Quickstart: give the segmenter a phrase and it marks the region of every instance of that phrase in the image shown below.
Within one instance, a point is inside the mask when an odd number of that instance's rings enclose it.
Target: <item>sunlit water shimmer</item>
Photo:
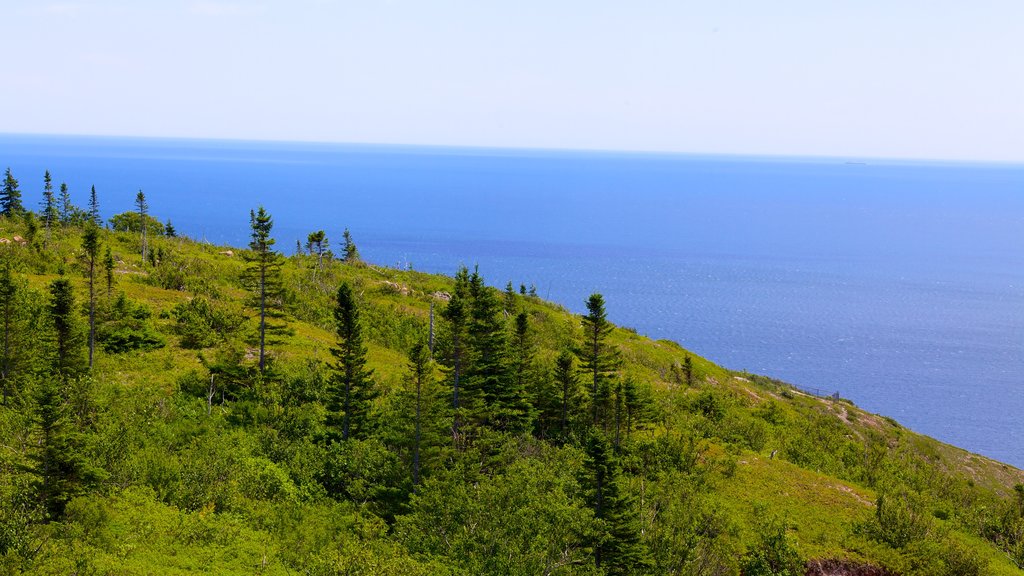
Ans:
[[[894,417],[915,430],[1019,466],[1024,462],[1024,289],[1024,166],[1011,166],[804,159],[744,158],[538,151],[55,137],[0,136],[0,164],[11,167],[31,207],[40,201],[44,168],[68,183],[78,203],[85,204],[89,185],[96,185],[105,216],[130,209],[137,189],[145,190],[153,213],[195,238],[237,245],[247,242],[248,210],[261,203],[273,214],[278,245],[288,253],[309,232],[323,227],[337,247],[343,228],[350,227],[364,257],[373,262],[451,274],[459,264],[476,265],[491,284],[535,284],[539,294],[579,312],[591,291],[604,293],[612,320],[655,338],[669,338],[728,367],[762,373],[808,387],[837,391],[866,409]]]

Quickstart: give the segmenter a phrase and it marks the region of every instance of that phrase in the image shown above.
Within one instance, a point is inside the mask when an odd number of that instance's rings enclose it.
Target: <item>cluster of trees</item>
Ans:
[[[612,327],[606,317],[603,297],[594,293],[587,302],[588,312],[582,319],[586,337],[582,346],[567,344],[550,371],[539,367],[529,313],[519,304],[522,296],[507,291],[503,300],[498,291],[487,286],[478,271],[463,267],[456,273],[454,289],[441,314],[443,336],[433,350],[427,334],[409,350],[408,389],[396,396],[402,420],[408,423],[404,434],[391,429],[388,443],[408,454],[412,492],[435,469],[442,468],[448,450],[462,451],[492,442],[495,436],[531,436],[561,444],[574,444],[585,451],[589,473],[585,483],[585,497],[601,530],[590,535],[594,562],[611,574],[635,573],[649,564],[649,556],[640,540],[637,507],[619,488],[617,453],[624,437],[651,416],[651,397],[634,379],[619,378],[617,353],[607,340]],[[368,370],[357,295],[347,282],[337,287],[334,312],[337,346],[330,350],[334,360],[324,403],[327,412],[324,442],[339,443],[370,438],[380,427],[373,406],[379,391],[372,372]],[[250,213],[251,239],[245,278],[252,292],[251,304],[258,312],[258,370],[267,371],[267,333],[273,329],[268,318],[281,318],[280,301],[282,256],[273,249],[272,218],[262,206]],[[306,248],[321,268],[328,240],[322,230],[309,234]],[[345,233],[345,262],[358,262],[358,253],[347,229]],[[582,386],[583,375],[590,389]]]
[[[45,573],[100,573],[149,553],[139,572],[162,572],[196,551],[215,559],[208,571],[336,574],[366,571],[418,574],[796,574],[802,572],[807,525],[794,532],[795,517],[764,507],[752,522],[718,490],[739,481],[763,491],[756,467],[737,474],[741,461],[785,459],[773,472],[784,477],[799,466],[877,490],[877,505],[834,541],[909,574],[980,574],[985,570],[974,546],[950,535],[949,526],[979,533],[1021,563],[1024,487],[1011,502],[1000,501],[936,468],[918,454],[918,440],[855,427],[766,379],[748,375],[753,394],[738,394],[719,383],[730,375],[665,344],[641,349],[639,338],[613,329],[600,293],[587,298],[584,315],[567,315],[538,301],[528,287],[489,288],[478,270],[462,267],[451,279],[403,272],[410,289],[387,290],[379,269],[364,266],[346,229],[343,258],[334,259],[324,231],[310,233],[301,255],[288,260],[275,250],[272,218],[263,207],[250,211],[251,238],[242,263],[187,241],[156,240],[170,228],[150,216],[144,194],[137,195],[136,210],[110,219],[113,230],[101,230],[95,191],[83,221],[63,225],[58,204],[47,243],[0,247],[0,432],[11,439],[0,453],[0,572],[37,569]],[[16,180],[0,194],[0,229],[22,231],[29,225]],[[287,336],[292,325],[304,336],[316,328],[330,328],[331,343],[296,355],[308,339]],[[141,302],[154,286],[185,292],[171,304]],[[115,291],[115,253],[140,268]],[[297,317],[313,302],[325,313],[304,324]],[[656,395],[642,374],[659,374],[666,388]],[[179,348],[150,354],[167,342],[173,334]],[[46,194],[36,223],[47,222]],[[245,303],[231,295],[247,287]]]

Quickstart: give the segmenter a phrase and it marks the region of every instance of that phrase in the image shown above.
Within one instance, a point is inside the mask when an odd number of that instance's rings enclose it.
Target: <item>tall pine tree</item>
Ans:
[[[452,380],[452,400],[451,404],[453,413],[452,430],[453,442],[458,443],[462,416],[462,407],[464,403],[462,396],[463,377],[468,354],[467,345],[467,335],[469,316],[469,279],[468,270],[462,266],[455,275],[455,286],[448,304],[441,314],[442,318],[447,322],[450,340],[447,352],[445,356]]]
[[[95,186],[93,185],[90,192],[89,209],[89,216],[91,221],[95,224],[97,228],[101,228],[104,224],[100,215],[98,199]]]
[[[370,430],[369,414],[375,393],[372,371],[366,367],[366,349],[362,341],[359,310],[351,287],[345,282],[339,286],[334,314],[338,344],[331,351],[336,361],[332,378],[329,387],[329,398],[327,406],[330,413],[328,423],[335,437],[344,441],[350,438],[364,438]]]
[[[50,285],[49,319],[51,324],[54,343],[53,372],[68,377],[77,377],[87,370],[86,347],[86,339],[78,315],[78,310],[70,280],[62,277],[53,281]]]
[[[578,353],[581,362],[582,370],[586,373],[590,390],[590,396],[593,424],[598,425],[603,422],[607,428],[607,419],[611,406],[612,378],[617,366],[617,356],[607,343],[607,338],[612,330],[612,325],[607,321],[604,300],[601,294],[595,293],[590,296],[586,304],[588,312],[582,318],[584,341]]]
[[[409,466],[414,492],[425,476],[440,463],[444,451],[446,433],[450,432],[448,424],[451,412],[444,389],[436,376],[428,347],[421,342],[414,345],[409,354],[408,370],[405,383],[392,398],[391,416],[388,420],[390,431],[389,445],[397,449]]]
[[[83,433],[74,421],[71,405],[67,396],[68,388],[61,378],[43,378],[37,388],[34,419],[37,429],[38,439],[29,455],[30,464],[28,468],[36,477],[34,484],[36,496],[51,520],[57,520],[61,518],[69,501],[103,476],[103,472],[92,464],[84,451],[85,445]]]
[[[53,188],[51,176],[47,169],[44,175],[44,184],[42,208],[42,212],[46,234],[45,245],[48,246],[51,239],[53,227],[59,222],[59,213],[57,208],[57,204]]]
[[[282,331],[284,326],[273,321],[282,318],[280,297],[281,293],[281,255],[273,249],[275,240],[269,236],[274,225],[271,217],[261,205],[257,211],[250,211],[251,239],[249,245],[250,251],[242,256],[247,262],[247,268],[243,277],[244,282],[253,294],[250,304],[258,310],[259,318],[258,331],[259,353],[259,369],[261,373],[265,371],[267,335]]]
[[[71,199],[69,190],[67,184],[63,182],[60,187],[59,210],[59,219],[61,224],[66,227],[71,224],[78,210],[73,204]]]
[[[143,267],[147,260],[148,245],[147,244],[147,232],[148,224],[147,220],[148,212],[148,203],[143,191],[139,190],[136,196],[135,202],[139,217],[141,236],[141,254]],[[261,356],[261,371],[262,369],[262,354]]]
[[[652,563],[649,551],[641,539],[640,517],[634,501],[623,488],[620,470],[611,446],[603,433],[593,429],[585,442],[585,474],[582,483],[585,489],[585,498],[588,505],[594,512],[596,535],[592,547],[596,565],[610,576],[623,576],[648,573]]]
[[[0,215],[7,216],[19,216],[25,211],[22,202],[22,195],[19,186],[18,180],[14,178],[9,167],[6,170],[3,184],[0,188]]]

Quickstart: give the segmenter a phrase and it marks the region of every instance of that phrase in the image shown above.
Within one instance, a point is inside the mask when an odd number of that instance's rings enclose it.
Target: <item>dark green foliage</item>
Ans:
[[[594,514],[596,531],[591,544],[596,564],[610,575],[644,574],[651,566],[651,560],[647,546],[641,541],[639,510],[623,485],[620,468],[608,441],[601,432],[593,431],[586,440],[585,472],[582,483],[585,489],[585,499]]]
[[[468,270],[462,266],[455,276],[455,286],[448,304],[441,313],[441,317],[446,321],[448,333],[447,344],[440,356],[444,364],[448,367],[451,381],[451,404],[453,412],[453,421],[452,428],[453,440],[458,441],[460,430],[460,424],[463,418],[463,405],[465,401],[462,396],[464,383],[462,379],[468,354],[467,346],[469,315],[468,303],[469,293]]]
[[[164,235],[169,238],[177,238],[177,232],[169,218],[164,225]]]
[[[141,241],[141,255],[143,263],[147,262],[148,246],[148,225],[146,225],[151,217],[148,214],[148,203],[142,190],[139,190],[136,196],[135,201],[139,226]]]
[[[570,435],[575,423],[579,421],[582,411],[582,393],[575,369],[574,356],[567,350],[563,350],[559,355],[556,361],[553,377],[557,392],[557,422],[559,438],[567,439]]]
[[[267,334],[277,332],[285,328],[283,323],[273,322],[283,317],[281,297],[282,293],[281,274],[282,256],[272,249],[276,241],[269,236],[273,226],[271,217],[261,205],[257,211],[250,211],[251,240],[249,245],[250,251],[244,255],[247,266],[243,281],[252,293],[251,305],[257,308],[259,315],[258,333],[259,347],[259,371],[265,370]]]
[[[114,283],[115,262],[112,251],[109,245],[107,245],[105,253],[103,263],[105,275],[107,294],[107,299],[111,296]]]
[[[587,384],[589,388],[593,424],[608,428],[611,422],[612,379],[618,364],[617,356],[607,343],[607,338],[613,327],[607,320],[603,296],[596,293],[590,296],[587,302],[588,313],[582,317],[584,341],[577,353],[580,359],[582,371],[587,375]]]
[[[377,439],[352,439],[348,441],[330,443],[323,455],[323,468],[319,478],[327,493],[340,500],[347,500],[370,506],[381,516],[393,517],[404,504],[410,489],[410,479],[408,470],[398,457]]]
[[[328,424],[335,439],[345,440],[352,438],[365,438],[371,427],[369,415],[373,399],[376,395],[372,372],[366,366],[366,349],[362,342],[359,311],[351,288],[346,282],[339,286],[335,311],[336,329],[338,345],[330,350],[335,359],[334,371],[328,391],[329,395],[327,406],[329,413]]]
[[[178,334],[181,338],[181,345],[186,348],[195,349],[209,347],[221,342],[226,342],[239,330],[245,320],[241,311],[224,303],[208,299],[201,296],[197,296],[185,302],[178,304],[172,309],[171,314],[176,320]]]
[[[102,473],[96,468],[85,452],[85,441],[71,409],[72,405],[67,396],[68,389],[62,385],[63,379],[48,378],[39,382],[35,405],[35,421],[38,437],[37,448],[29,454],[32,474],[36,477],[35,488],[36,494],[50,519],[57,519],[61,517],[68,502],[76,495],[84,491],[88,486],[102,477]]]
[[[497,430],[518,433],[528,430],[530,425],[529,406],[525,398],[525,391],[517,387],[511,370],[507,337],[507,333],[500,316],[501,310],[495,291],[485,286],[481,276],[475,271],[469,279],[469,289],[471,300],[467,337],[470,353],[470,362],[466,374],[465,392],[467,396],[473,397],[477,404],[473,418],[477,423],[487,425]]]
[[[59,221],[59,213],[53,188],[51,176],[47,169],[44,175],[44,184],[42,208],[42,217],[46,234],[46,243],[49,244],[52,231]]]
[[[98,309],[99,324],[96,330],[96,340],[105,352],[112,353],[122,353],[137,350],[153,350],[166,346],[166,339],[154,329],[151,322],[151,313],[148,307],[131,301],[122,293],[111,303],[106,303]]]
[[[451,445],[450,431],[451,411],[447,394],[436,374],[435,368],[426,346],[421,343],[414,346],[409,355],[408,375],[400,388],[394,392],[385,419],[385,435],[387,443],[400,453],[409,470],[413,489],[441,463],[445,447]]]
[[[76,214],[81,211],[72,203],[67,184],[62,182],[60,187],[59,210],[59,219],[63,227],[72,223]]]
[[[580,490],[574,475],[579,471],[579,453],[570,449],[558,451],[542,449],[537,457],[519,457],[501,474],[490,477],[465,478],[469,471],[461,467],[441,472],[427,479],[412,500],[410,513],[399,518],[395,529],[398,539],[414,554],[440,558],[469,574],[598,574],[587,548],[594,526],[592,512],[584,506],[576,495]]]
[[[6,170],[3,184],[0,190],[0,215],[11,217],[20,215],[25,211],[22,203],[18,180],[14,178],[9,167]]]
[[[20,332],[18,324],[18,305],[19,285],[12,276],[10,266],[5,264],[0,270],[0,328],[2,332],[0,339],[0,383],[4,404],[6,404],[9,396],[14,392],[14,382],[17,371],[17,342],[20,336]]]
[[[345,262],[353,263],[358,262],[361,260],[358,250],[352,238],[350,231],[346,228],[343,233],[343,258]]]
[[[100,215],[98,199],[95,186],[92,186],[90,191],[89,208],[89,217],[92,223],[98,228],[103,226],[103,220]]]
[[[54,353],[52,368],[54,372],[65,377],[75,377],[85,372],[88,367],[86,355],[86,337],[80,321],[71,283],[67,278],[60,278],[50,283],[49,320],[53,330],[54,346]]]
[[[93,365],[95,345],[95,317],[96,313],[95,292],[95,284],[96,266],[99,255],[99,229],[94,219],[87,223],[83,232],[82,245],[87,261],[87,272],[89,291],[89,326],[88,349],[88,362],[90,370]],[[93,188],[93,203],[95,203],[95,188]]]

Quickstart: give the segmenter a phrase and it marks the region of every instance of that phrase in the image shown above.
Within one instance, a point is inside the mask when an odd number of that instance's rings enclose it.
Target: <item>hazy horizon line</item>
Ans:
[[[268,145],[336,146],[478,151],[517,153],[541,152],[548,153],[610,155],[667,156],[699,158],[718,158],[742,160],[840,162],[853,165],[873,163],[895,165],[945,165],[1014,167],[1024,168],[1024,160],[1015,161],[1005,160],[897,156],[870,156],[823,154],[795,154],[707,151],[686,151],[651,149],[580,148],[576,147],[558,148],[539,146],[503,146],[479,144],[449,144],[394,142],[368,142],[333,140],[323,140],[240,138],[201,136],[171,136],[38,132],[12,132],[0,131],[0,137],[57,138],[75,138],[104,140],[133,140],[179,142],[200,142]]]

